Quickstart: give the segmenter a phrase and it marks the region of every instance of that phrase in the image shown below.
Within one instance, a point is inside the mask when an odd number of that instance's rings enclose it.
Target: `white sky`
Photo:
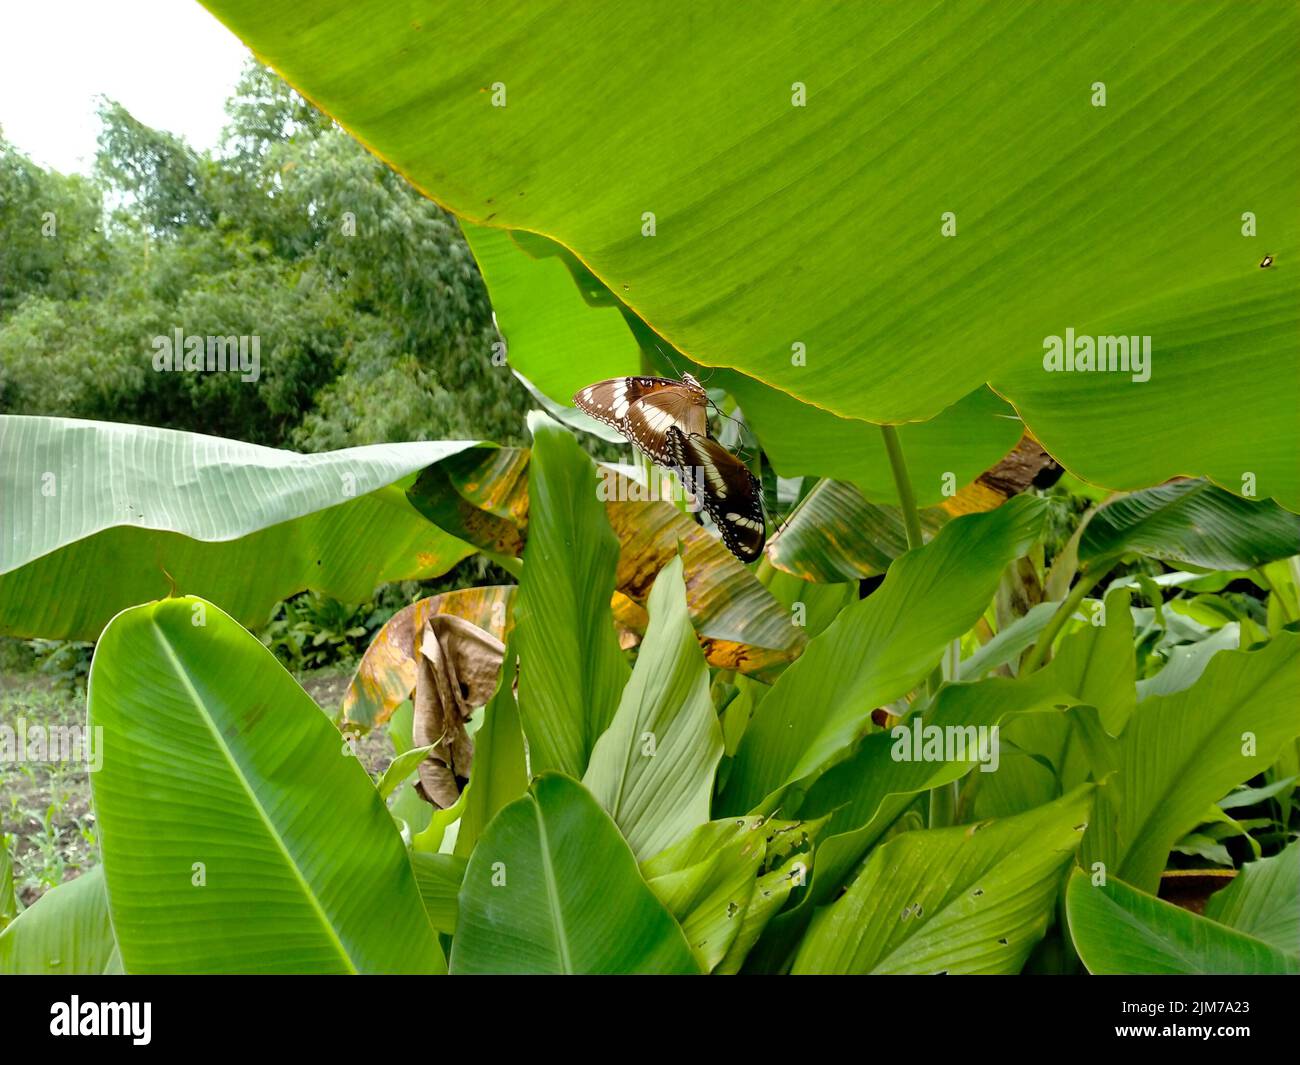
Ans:
[[[181,135],[196,149],[213,147],[227,119],[222,106],[234,87],[249,51],[196,0],[0,0],[0,128],[11,142],[41,165],[67,172],[88,172],[93,164],[99,125],[94,112],[98,94],[120,101],[140,122]]]

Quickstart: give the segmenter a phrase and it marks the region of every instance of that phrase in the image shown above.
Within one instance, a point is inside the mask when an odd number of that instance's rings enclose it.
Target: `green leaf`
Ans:
[[[820,770],[864,732],[872,710],[903,695],[919,683],[936,663],[946,644],[970,628],[984,611],[1007,563],[1025,552],[1039,532],[1046,508],[1041,500],[1019,496],[991,513],[967,516],[950,522],[933,542],[901,556],[891,567],[884,582],[870,597],[848,606],[781,677],[760,704],[740,744],[719,804],[723,813],[750,811],[783,787]]]
[[[566,248],[535,233],[510,232],[461,220],[461,226],[489,291],[497,324],[507,344],[509,363],[546,395],[569,406],[574,394],[594,381],[641,373],[641,348],[628,327],[619,302]]]
[[[1288,954],[1300,957],[1300,878],[1300,842],[1293,842],[1280,854],[1245,864],[1229,886],[1211,896],[1206,905],[1205,915],[1244,934],[1257,938]]]
[[[418,765],[439,745],[437,743],[408,750],[396,756],[385,770],[377,785],[377,789],[381,798],[387,800],[401,783],[417,770]]]
[[[897,507],[870,504],[853,484],[828,479],[820,481],[797,506],[778,535],[774,536],[767,553],[774,567],[810,581],[829,583],[855,581],[885,572],[893,561],[907,550],[906,532]],[[933,508],[921,512],[922,529],[932,537],[946,520],[946,514]]]
[[[989,677],[974,683],[944,685],[930,706],[887,731],[873,732],[863,739],[851,756],[831,768],[812,785],[798,810],[805,817],[832,816],[816,862],[814,899],[826,899],[916,794],[960,779],[980,763],[978,746],[965,746],[965,756],[934,759],[910,757],[919,744],[912,736],[920,729],[920,750],[924,753],[925,728],[942,730],[935,734],[958,736],[954,730],[1005,728],[1026,722],[1052,722],[1063,716],[1054,712],[1079,702],[1080,697],[1062,683],[1051,666],[1023,678]],[[980,771],[994,775],[1000,772],[1001,744],[993,743]],[[964,744],[969,733],[960,733]]]
[[[943,685],[933,702],[889,731],[873,732],[863,738],[849,757],[835,765],[813,783],[796,808],[802,817],[831,816],[818,845],[810,889],[795,907],[777,917],[769,949],[779,956],[795,944],[816,906],[826,903],[920,793],[954,782],[972,771],[981,759],[970,756],[969,728],[1007,731],[1030,724],[1056,743],[1050,754],[1075,781],[1081,780],[1069,722],[1059,711],[1100,696],[1107,688],[1088,685],[1092,654],[1121,647],[1131,662],[1131,625],[1119,609],[1108,613],[1105,628],[1081,630],[1066,637],[1056,658],[1041,670],[1018,678],[991,676],[976,682]],[[988,781],[1005,792],[1002,777],[1017,773],[1022,783],[1040,785],[1045,773],[1051,790],[1041,797],[1046,801],[1061,793],[1055,764],[1040,754],[1026,755],[998,737],[982,760],[976,785],[977,808]],[[911,758],[915,730],[933,728],[955,740],[950,756],[946,747],[942,758]],[[1009,814],[1026,810],[1026,794],[1014,794]],[[1016,760],[1031,763],[1039,772],[1035,777],[1017,769]],[[955,748],[959,729],[964,751]]]
[[[122,971],[109,915],[102,867],[96,866],[73,880],[50,889],[0,933],[0,975],[94,975]]]
[[[819,475],[853,482],[872,500],[893,502],[898,495],[877,425],[843,418],[732,370],[702,369],[634,318],[626,319],[621,302],[566,248],[533,233],[503,231],[469,224],[463,226],[490,292],[498,325],[508,340],[510,364],[555,401],[569,404],[575,392],[597,380],[641,373],[647,355],[666,373],[696,371],[712,388],[726,390],[737,400],[773,467],[783,476]],[[1011,407],[987,388],[980,388],[926,422],[901,426],[899,435],[920,504],[940,502],[947,478],[964,485],[1002,458],[1018,441],[1023,428]],[[580,414],[596,432],[606,438],[609,430]]]
[[[1300,636],[1285,632],[1257,651],[1223,651],[1213,657],[1194,687],[1168,695],[1153,696],[1140,703],[1117,740],[1108,736],[1091,707],[1074,711],[1083,729],[1084,742],[1096,779],[1108,778],[1099,792],[1096,817],[1083,847],[1087,863],[1103,861],[1109,873],[1142,890],[1154,890],[1171,848],[1200,822],[1205,810],[1240,783],[1269,768],[1284,743],[1300,734]]]
[[[483,723],[475,735],[475,749],[465,807],[455,844],[455,854],[468,856],[492,820],[502,808],[525,794],[528,786],[527,758],[517,702],[513,688],[516,676],[516,658],[513,645],[507,645],[497,691],[484,709]]]
[[[1201,480],[1183,480],[1123,496],[1095,512],[1079,542],[1079,558],[1086,567],[1096,571],[1130,552],[1164,560],[1222,570],[1245,569],[1300,553],[1300,516],[1286,512],[1270,501],[1247,501]]]
[[[1152,695],[1165,695],[1186,689],[1195,684],[1215,654],[1223,650],[1237,650],[1240,644],[1240,625],[1231,622],[1195,643],[1170,646],[1165,663],[1154,676],[1137,681],[1136,688],[1138,699],[1144,699]]]
[[[716,767],[723,754],[723,737],[709,692],[709,672],[688,617],[681,559],[676,559],[659,572],[649,598],[650,623],[612,723],[597,740],[583,782],[617,824],[639,860],[655,855],[708,821]]]
[[[767,581],[767,587],[774,597],[786,607],[792,624],[797,624],[811,638],[821,634],[834,620],[843,609],[860,597],[860,585],[855,581],[828,584],[809,581],[779,570],[774,570]]]
[[[1243,787],[1235,790],[1216,804],[1221,811],[1255,805],[1265,800],[1291,791],[1299,777],[1293,775],[1259,787]]]
[[[90,724],[102,730],[103,768],[91,777],[112,920],[126,968],[132,972],[437,972],[443,968],[397,829],[372,783],[326,716],[258,641],[212,604],[188,596],[129,609],[112,621],[97,646],[88,686]]]
[[[679,922],[701,968],[708,973],[721,963],[744,925],[766,853],[767,826],[763,818],[753,817],[710,822],[699,826],[686,837],[642,864],[641,870],[652,890]]]
[[[529,535],[524,554],[524,570],[515,604],[515,645],[520,659],[519,712],[529,744],[532,770],[559,769],[578,779],[582,776],[597,738],[611,723],[629,672],[618,643],[610,607],[619,549],[597,494],[596,469],[569,432],[543,416],[529,418],[535,440],[529,472]]]
[[[731,370],[705,371],[708,387],[724,388],[734,396],[777,473],[787,477],[814,475],[851,483],[872,503],[896,504],[897,488],[878,424],[844,418]],[[963,396],[927,420],[899,425],[898,435],[918,505],[927,507],[946,501],[952,487],[968,485],[1013,449],[1024,430],[1012,407],[985,386]]]
[[[1142,974],[1179,975],[1300,974],[1300,958],[1283,953],[1267,943],[1145,893],[1110,876],[1104,886],[1093,886],[1084,870],[1076,869],[1067,888],[1067,911],[1071,936],[1080,957],[1090,973],[1105,975]]]
[[[793,973],[870,974],[1015,974],[1046,929],[1058,890],[1058,875],[1070,861],[1087,821],[1092,789],[1086,785],[1051,804],[1005,820],[946,829],[905,832],[878,848],[846,894],[816,915],[796,959]]]
[[[0,831],[0,933],[18,916],[21,911],[18,901],[15,888],[13,864],[8,837]]]
[[[439,576],[473,550],[422,519],[404,498],[401,482],[416,471],[472,445],[463,441],[379,445],[306,455],[178,431],[68,419],[0,416],[0,506],[11,534],[0,538],[0,633],[93,640],[119,610],[178,591],[204,596],[247,625],[264,624],[277,601],[308,588],[356,603],[368,599],[380,583]]]
[[[759,877],[743,917],[743,922],[725,956],[713,971],[719,974],[734,974],[740,971],[742,966],[768,926],[785,905],[795,887],[806,883],[808,871],[808,853],[797,851]]]
[[[410,851],[409,857],[415,878],[430,924],[436,932],[446,935],[454,935],[458,914],[458,896],[464,877],[467,864],[466,858],[451,854]]]
[[[985,644],[960,663],[959,680],[975,680],[1004,664],[1017,663],[1022,653],[1032,646],[1060,604],[1055,602],[1043,602],[1035,605],[1024,615],[1009,623]]]
[[[1039,673],[1046,673],[1060,691],[1071,693],[1070,704],[1094,706],[1104,729],[1117,734],[1131,717],[1135,704],[1135,659],[1133,651],[1134,629],[1128,590],[1120,588],[1111,590],[1104,601],[1082,611],[1086,619],[1063,639],[1050,665]],[[1036,758],[1054,773],[1060,790],[1065,792],[1088,778],[1090,769],[1088,758],[1080,739],[1075,719],[1065,714],[1030,714],[1010,722],[1003,728],[1002,737],[1012,747]],[[1032,795],[1023,795],[1016,810],[1033,806]]]
[[[580,784],[557,773],[545,773],[534,782],[527,795],[505,807],[494,820],[470,857],[459,901],[459,916],[451,954],[452,973],[540,973],[545,974],[690,973],[699,971],[680,928],[643,880],[632,854],[611,819]]]
[[[431,197],[473,222],[542,234],[564,246],[644,321],[699,363],[733,368],[836,414],[879,422],[923,421],[990,381],[1049,450],[1081,477],[1117,488],[1140,488],[1189,471],[1237,488],[1250,471],[1261,495],[1300,504],[1296,394],[1300,235],[1290,208],[1300,136],[1289,115],[1300,77],[1290,58],[1300,38],[1300,17],[1290,0],[1149,5],[988,3],[962,10],[871,4],[796,6],[772,0],[691,19],[665,19],[660,5],[641,0],[605,10],[539,0],[525,26],[503,22],[492,4],[438,12],[436,22],[378,0],[267,7],[261,0],[207,0],[207,6],[286,77]],[[1044,372],[1044,337],[1078,334],[1152,337],[1150,379],[1123,372]],[[1259,239],[1243,238],[1243,210],[1258,218]],[[972,88],[971,69],[999,72]]]

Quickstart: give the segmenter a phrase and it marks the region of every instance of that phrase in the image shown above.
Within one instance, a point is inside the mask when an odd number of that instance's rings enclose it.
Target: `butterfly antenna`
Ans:
[[[812,494],[811,489],[798,501],[781,522],[777,523],[777,527],[772,538],[775,539],[788,527],[804,507],[807,503]]]
[[[678,378],[681,378],[682,373],[672,358],[660,343],[656,339],[654,346],[657,352],[662,356],[664,360]]]
[[[742,441],[745,441],[745,434],[753,435],[746,423],[722,411],[714,401],[706,399],[708,406],[712,408],[722,420],[734,423],[740,431]]]

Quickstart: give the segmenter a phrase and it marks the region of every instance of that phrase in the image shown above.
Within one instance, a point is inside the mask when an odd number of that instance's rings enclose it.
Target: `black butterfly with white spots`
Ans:
[[[721,533],[724,545],[742,562],[750,563],[762,554],[766,536],[761,483],[746,466],[713,438],[697,434],[687,435],[675,426],[670,426],[665,432],[666,442],[673,457],[672,465],[689,491],[700,500]]]
[[[575,405],[594,418],[616,429],[655,462],[663,466],[672,466],[665,435],[668,428],[675,427],[687,435],[708,436],[708,393],[693,376],[684,373],[681,381],[655,377],[623,377],[598,382],[583,389],[574,396]]]

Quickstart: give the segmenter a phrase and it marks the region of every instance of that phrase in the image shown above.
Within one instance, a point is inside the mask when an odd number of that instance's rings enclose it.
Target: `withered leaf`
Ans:
[[[415,746],[435,745],[427,758],[420,765],[417,789],[428,802],[445,810],[457,801],[469,777],[474,745],[464,726],[475,709],[488,703],[495,690],[504,654],[504,644],[492,634],[459,617],[441,614],[427,618],[419,633],[412,738]]]

